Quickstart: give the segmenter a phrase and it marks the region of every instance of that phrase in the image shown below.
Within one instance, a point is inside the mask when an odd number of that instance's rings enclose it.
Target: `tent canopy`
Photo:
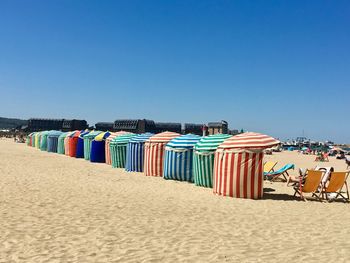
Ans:
[[[102,141],[106,139],[108,136],[109,138],[110,133],[108,132],[101,132],[101,133],[97,135],[94,139],[96,141]]]
[[[181,134],[173,132],[169,132],[167,131],[155,135],[151,137],[147,140],[147,142],[154,143],[166,143],[175,138],[181,136]]]
[[[197,151],[202,152],[211,152],[216,150],[220,144],[224,142],[227,139],[231,137],[232,137],[232,135],[226,134],[213,134],[215,135],[211,135],[204,137],[203,136],[197,144],[196,144],[194,149]]]
[[[58,137],[63,134],[62,133],[61,131],[56,131],[52,130],[54,131],[49,131],[48,133],[48,137]]]
[[[117,145],[123,144],[127,144],[130,140],[132,138],[138,135],[131,133],[128,134],[124,134],[114,138],[111,142],[110,144],[113,145],[119,144]]]
[[[183,135],[175,138],[168,142],[166,146],[169,149],[193,149],[193,148],[195,145],[201,138],[200,136],[192,134],[186,134],[188,135]]]
[[[155,134],[151,133],[142,133],[144,134],[140,134],[135,136],[131,138],[129,142],[132,143],[143,143],[147,140],[152,136]]]
[[[269,148],[280,143],[281,142],[277,140],[270,136],[258,133],[252,132],[245,132],[247,133],[240,134],[232,137],[226,140],[220,145],[219,145],[218,149],[238,149],[236,148],[245,149],[261,149]]]
[[[130,132],[122,131],[118,131],[120,132],[116,132],[110,133],[110,135],[107,139],[106,137],[106,141],[112,141],[114,138],[124,134],[130,134]]]
[[[94,138],[101,133],[103,132],[100,131],[92,131],[88,133],[81,135],[85,138]]]

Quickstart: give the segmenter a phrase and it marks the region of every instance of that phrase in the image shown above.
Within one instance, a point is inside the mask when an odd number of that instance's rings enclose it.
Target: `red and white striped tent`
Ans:
[[[123,131],[118,131],[120,132],[111,133],[109,137],[106,138],[105,145],[105,162],[110,165],[112,164],[110,150],[110,142],[115,138],[121,135],[125,134],[129,134],[129,132]]]
[[[144,149],[145,149],[144,172],[146,176],[163,176],[164,155],[165,153],[165,145],[171,140],[181,135],[174,132],[162,132],[151,137],[145,142]]]
[[[224,141],[216,150],[214,162],[214,173],[213,192],[219,195],[241,198],[257,199],[262,198],[263,194],[263,149],[271,147],[280,143],[279,141],[269,136],[252,132],[247,132],[232,137]]]

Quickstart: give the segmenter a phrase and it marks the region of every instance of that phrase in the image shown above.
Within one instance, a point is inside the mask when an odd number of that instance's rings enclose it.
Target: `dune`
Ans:
[[[197,187],[192,184],[145,176],[141,173],[126,172],[122,169],[114,169],[109,165],[92,163],[58,154],[45,152],[5,139],[0,139],[0,262],[285,262],[289,260],[296,262],[350,262],[350,205],[341,202],[323,203],[315,201],[304,202],[292,197],[293,189],[280,182],[264,182],[264,200],[250,200],[229,198],[213,195],[212,189]],[[309,168],[315,167],[314,156],[301,155],[295,152],[284,152],[266,156],[266,160],[278,160],[277,168],[287,163],[294,163],[296,168],[293,172],[296,176],[298,167]],[[334,167],[338,170],[346,170],[345,162],[330,157],[330,162],[320,164]]]

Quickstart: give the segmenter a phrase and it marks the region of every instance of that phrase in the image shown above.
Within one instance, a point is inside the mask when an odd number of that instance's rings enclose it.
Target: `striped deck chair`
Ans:
[[[349,198],[349,192],[347,183],[347,179],[349,175],[350,171],[345,171],[347,172],[332,172],[330,176],[330,178],[328,184],[322,186],[322,195],[323,199],[325,197],[327,201],[330,201],[329,196],[329,194],[333,194],[332,193],[336,194],[335,198],[331,200],[334,200],[340,197],[343,201],[348,202],[350,201]],[[342,190],[345,185],[345,189],[346,197],[342,194]]]
[[[320,194],[321,196],[322,191],[323,190],[319,191],[319,186],[321,185],[321,181],[324,174],[324,172],[323,171],[309,170],[308,171],[305,177],[299,177],[300,179],[299,183],[294,186],[294,190],[295,190],[294,196],[299,195],[302,200],[306,201],[306,197],[305,199],[304,193],[311,193],[313,198],[314,196],[317,200],[321,201]],[[319,192],[319,194],[316,193]]]
[[[276,166],[277,162],[269,161],[268,161],[264,163],[264,168],[263,172],[266,173],[274,172],[274,167]]]
[[[271,181],[275,181],[279,178],[280,178],[284,181],[287,182],[289,175],[287,170],[294,169],[294,164],[288,164],[284,166],[283,167],[276,171],[270,172],[264,172],[264,178],[269,180]]]

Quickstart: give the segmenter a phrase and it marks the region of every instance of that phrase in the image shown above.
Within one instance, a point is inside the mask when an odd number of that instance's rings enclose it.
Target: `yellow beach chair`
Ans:
[[[269,161],[267,161],[264,165],[264,173],[269,173],[274,171],[274,167],[276,166],[277,162]]]
[[[306,199],[304,195],[304,193],[311,193],[312,197],[317,197],[315,198],[321,201],[321,200],[320,196],[322,192],[322,190],[320,190],[318,195],[317,192],[321,184],[321,181],[324,174],[324,171],[309,170],[304,178],[300,177],[300,179],[299,183],[294,186],[294,190],[295,190],[294,196],[299,195],[302,200],[306,201]]]
[[[347,172],[332,172],[328,183],[322,187],[322,197],[324,198],[325,195],[327,201],[329,201],[329,199],[328,195],[332,193],[336,194],[335,198],[333,199],[337,199],[339,197],[346,202],[349,202],[349,192],[347,183],[347,179],[349,175],[350,171],[345,171]],[[342,194],[342,190],[345,185],[345,189],[346,197]]]

